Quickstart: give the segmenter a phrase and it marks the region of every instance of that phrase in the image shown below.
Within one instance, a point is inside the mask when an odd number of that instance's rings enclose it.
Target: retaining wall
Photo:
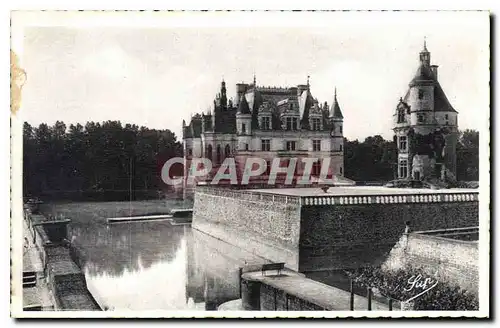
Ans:
[[[477,293],[479,281],[479,265],[478,260],[479,256],[478,243],[474,241],[465,241],[426,235],[421,233],[410,233],[403,236],[391,252],[389,256],[383,265],[383,270],[396,271],[402,269],[418,269],[431,276],[435,276],[440,281],[444,281],[452,285],[457,285],[466,290]]]

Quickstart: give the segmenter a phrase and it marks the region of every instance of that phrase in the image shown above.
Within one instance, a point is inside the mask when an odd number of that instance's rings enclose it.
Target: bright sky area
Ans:
[[[161,129],[170,129],[180,137],[182,119],[188,120],[192,114],[210,109],[223,77],[227,81],[229,97],[234,97],[236,82],[251,82],[255,72],[258,86],[291,86],[305,83],[309,74],[312,94],[321,102],[332,103],[335,86],[344,116],[344,135],[349,139],[360,139],[377,134],[392,140],[391,122],[394,110],[400,97],[404,96],[418,65],[418,56],[426,36],[432,64],[439,65],[439,80],[452,105],[459,113],[459,129],[482,129],[489,112],[489,13],[447,12],[278,13],[109,13],[100,15],[68,14],[62,12],[53,17],[25,17],[24,40],[20,49],[21,64],[26,71],[28,78],[23,90],[22,110],[25,120],[37,126],[41,121],[52,124],[58,119],[68,124],[92,121],[114,120]]]

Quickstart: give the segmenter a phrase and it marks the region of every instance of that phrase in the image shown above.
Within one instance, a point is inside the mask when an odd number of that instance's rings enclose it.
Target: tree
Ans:
[[[129,182],[132,178],[132,188],[156,191],[161,185],[159,162],[177,156],[182,156],[182,147],[171,130],[154,130],[130,124],[122,125],[120,121],[88,122],[83,127],[81,124],[71,125],[67,128],[64,122],[58,121],[51,127],[44,123],[40,124],[38,128],[33,128],[26,122],[23,127],[24,165],[24,194],[41,196],[53,194],[61,195],[66,192],[79,195],[84,192],[116,194],[118,198],[128,199]]]
[[[396,163],[397,155],[396,147],[394,142],[385,140],[381,135],[367,137],[361,144],[358,140],[350,141],[344,138],[345,149],[344,153],[345,167],[345,176],[356,181],[386,181],[394,178],[394,163]]]
[[[459,141],[457,145],[457,179],[465,181],[479,181],[479,132],[474,130],[467,129],[459,132]]]

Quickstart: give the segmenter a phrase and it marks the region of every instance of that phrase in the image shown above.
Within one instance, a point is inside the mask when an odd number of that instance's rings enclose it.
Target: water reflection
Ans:
[[[172,226],[167,220],[154,222],[129,223],[109,225],[72,225],[71,233],[73,242],[81,251],[86,276],[90,291],[101,305],[109,309],[148,310],[170,310],[183,309],[216,310],[217,306],[227,301],[239,298],[238,268],[246,264],[264,263],[266,260],[186,226]]]

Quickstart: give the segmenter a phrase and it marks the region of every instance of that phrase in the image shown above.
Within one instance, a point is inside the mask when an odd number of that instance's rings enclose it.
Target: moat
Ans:
[[[89,290],[102,308],[110,310],[216,310],[218,305],[239,297],[238,276],[238,268],[246,264],[255,264],[267,262],[265,260],[193,229],[189,225],[183,224],[176,225],[167,220],[110,224],[106,224],[106,217],[121,215],[129,210],[127,202],[119,203],[93,203],[48,205],[44,211],[72,216],[72,222],[69,228],[69,236],[73,245],[77,246],[83,261],[83,268]],[[150,206],[146,209],[140,203],[132,202],[132,213],[152,212]],[[170,207],[183,207],[176,203],[163,203],[156,208],[157,212],[166,211]]]

